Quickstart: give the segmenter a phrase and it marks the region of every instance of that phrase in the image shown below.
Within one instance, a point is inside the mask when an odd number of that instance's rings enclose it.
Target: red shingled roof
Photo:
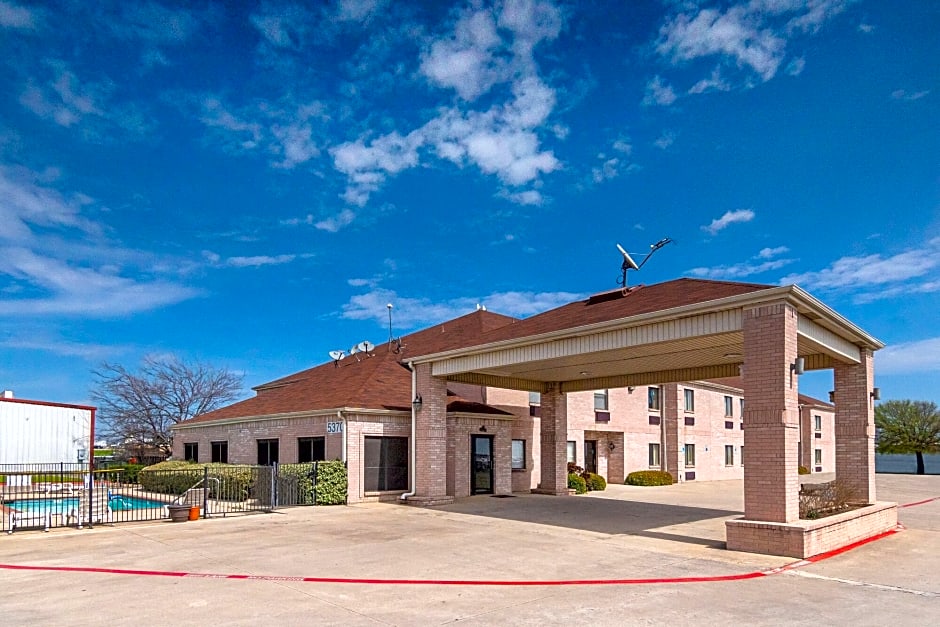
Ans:
[[[776,287],[771,285],[684,278],[647,286],[642,285],[630,288],[625,292],[619,289],[593,295],[587,299],[573,302],[523,320],[514,320],[487,333],[480,344],[533,336],[598,323],[746,294]],[[449,348],[439,348],[426,354],[442,352]],[[465,348],[475,344],[465,344]]]
[[[190,424],[246,417],[347,407],[409,411],[411,406],[411,373],[400,361],[411,355],[440,351],[476,343],[484,333],[514,321],[511,317],[481,310],[412,334],[402,338],[402,351],[397,353],[386,345],[377,346],[370,357],[361,353],[345,357],[337,363],[329,362],[255,387],[256,396],[199,416],[179,424]],[[457,396],[449,396],[447,410],[471,413],[505,413],[498,409],[463,399]]]
[[[401,362],[414,357],[546,333],[745,294],[776,286],[685,278],[658,284],[601,293],[522,320],[482,310],[439,324],[403,337],[401,351],[390,351],[386,345],[377,346],[372,356],[347,356],[335,365],[331,362],[278,379],[256,387],[257,396],[194,418],[185,424],[245,417],[349,407],[373,409],[409,410],[411,400],[411,374]],[[500,410],[453,396],[449,401],[450,411],[496,412]]]

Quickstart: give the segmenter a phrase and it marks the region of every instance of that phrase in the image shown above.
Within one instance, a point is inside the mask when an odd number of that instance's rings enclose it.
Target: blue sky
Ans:
[[[24,398],[86,402],[94,368],[104,360],[135,366],[143,356],[173,354],[244,372],[246,388],[326,360],[328,350],[388,339],[386,302],[393,302],[395,335],[472,311],[476,305],[522,317],[616,285],[621,261],[615,243],[639,254],[665,235],[674,238],[630,282],[654,283],[683,276],[800,285],[888,344],[875,358],[882,397],[940,400],[940,132],[940,9],[935,1],[755,0],[736,2],[559,2],[532,0],[446,4],[352,0],[324,3],[0,2],[0,386]],[[825,399],[831,373],[805,375],[802,389]]]

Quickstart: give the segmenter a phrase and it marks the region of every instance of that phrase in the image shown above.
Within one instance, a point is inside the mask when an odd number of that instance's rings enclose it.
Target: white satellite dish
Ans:
[[[359,348],[358,345],[353,345],[349,350],[349,355],[353,355],[359,352]]]
[[[369,353],[375,348],[373,344],[367,341],[363,341],[356,346],[362,352]]]
[[[638,270],[639,267],[629,254],[618,242],[617,247],[624,259],[624,267],[628,267],[634,270]]]
[[[329,352],[329,356],[335,361],[342,359],[345,354],[345,352],[341,350],[334,350]]]

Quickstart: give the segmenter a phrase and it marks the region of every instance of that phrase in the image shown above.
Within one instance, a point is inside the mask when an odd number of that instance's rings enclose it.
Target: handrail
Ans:
[[[185,490],[168,504],[169,505],[180,504],[181,499],[185,498],[189,491],[194,489],[207,480],[216,482],[217,491],[221,493],[221,480],[217,477],[202,477],[192,486]]]

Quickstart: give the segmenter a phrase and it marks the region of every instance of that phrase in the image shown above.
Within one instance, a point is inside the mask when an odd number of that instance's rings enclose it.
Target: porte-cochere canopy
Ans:
[[[541,392],[541,493],[567,494],[566,450],[566,392],[743,376],[745,400],[744,519],[728,522],[728,548],[803,557],[886,530],[896,524],[896,507],[874,502],[873,353],[884,344],[799,287],[686,279],[605,292],[490,331],[467,345],[407,359],[415,368],[417,392],[424,399],[424,408],[415,416],[416,492],[413,500],[430,504],[448,501],[447,487],[436,468],[446,456],[447,426],[445,416],[446,381]],[[836,473],[863,507],[831,524],[799,521],[797,461],[799,435],[798,384],[800,370],[834,369],[836,416]]]

